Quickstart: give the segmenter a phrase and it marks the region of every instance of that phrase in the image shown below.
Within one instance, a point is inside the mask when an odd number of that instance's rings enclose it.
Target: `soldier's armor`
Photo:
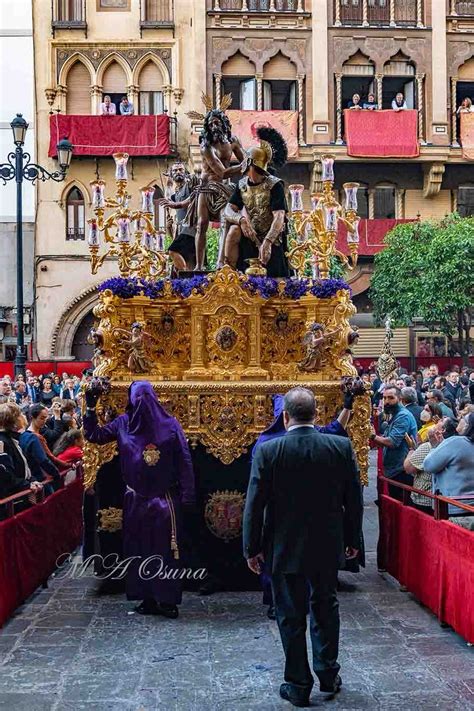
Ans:
[[[268,175],[263,182],[257,185],[249,185],[247,176],[241,179],[238,184],[243,202],[250,219],[252,225],[257,234],[258,243],[261,243],[268,232],[273,221],[273,213],[270,206],[271,190],[277,183],[282,182],[278,177]],[[280,244],[280,240],[276,239],[275,244]]]

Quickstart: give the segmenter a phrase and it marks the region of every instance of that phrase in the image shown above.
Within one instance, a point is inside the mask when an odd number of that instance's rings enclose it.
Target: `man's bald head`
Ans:
[[[289,425],[300,424],[313,424],[316,414],[316,401],[312,391],[303,387],[294,387],[287,392],[284,398],[284,412],[286,413],[285,424]]]

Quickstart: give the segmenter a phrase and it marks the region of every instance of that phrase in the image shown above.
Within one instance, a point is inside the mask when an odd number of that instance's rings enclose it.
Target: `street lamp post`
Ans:
[[[73,146],[65,137],[57,144],[57,151],[59,170],[51,173],[41,166],[32,162],[29,154],[23,150],[28,124],[21,114],[17,114],[10,124],[12,129],[15,146],[15,152],[10,153],[7,157],[8,162],[0,165],[0,176],[5,186],[7,181],[15,179],[17,186],[16,219],[17,231],[17,341],[15,363],[15,375],[25,374],[26,354],[24,342],[24,326],[23,263],[22,194],[23,180],[27,180],[35,184],[38,179],[44,181],[51,179],[60,182],[64,180],[71,161]]]

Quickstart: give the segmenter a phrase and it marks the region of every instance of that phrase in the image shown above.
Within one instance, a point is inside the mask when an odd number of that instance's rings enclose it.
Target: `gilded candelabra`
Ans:
[[[131,197],[127,188],[128,183],[127,164],[129,156],[127,153],[117,153],[113,155],[116,165],[115,179],[116,189],[114,198],[105,197],[105,183],[102,179],[91,182],[94,217],[88,220],[89,227],[88,244],[91,257],[91,272],[96,274],[107,257],[117,257],[119,268],[121,277],[155,278],[165,273],[167,269],[167,256],[164,243],[165,239],[164,230],[156,230],[153,220],[154,212],[153,200],[154,188],[149,186],[141,189],[142,203],[140,210],[132,210],[129,206]],[[101,254],[101,232],[106,250]],[[107,217],[105,211],[109,208],[114,210]]]
[[[353,269],[357,263],[359,241],[358,226],[360,218],[357,214],[357,190],[360,184],[351,182],[343,185],[345,193],[345,203],[344,207],[336,200],[334,189],[334,156],[326,155],[321,157],[322,169],[322,193],[311,194],[311,211],[305,213],[303,209],[303,185],[289,185],[291,199],[291,211],[296,235],[290,242],[288,256],[291,265],[302,278],[310,267],[313,278],[329,279],[330,259],[334,256],[338,257],[348,269]],[[347,227],[347,240],[349,251],[349,258],[336,248],[337,228],[340,221]]]

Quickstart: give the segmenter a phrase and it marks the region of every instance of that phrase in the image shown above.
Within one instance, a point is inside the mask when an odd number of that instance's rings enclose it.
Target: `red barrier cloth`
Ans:
[[[474,643],[474,533],[447,521],[439,521],[413,508],[406,506],[383,494],[380,498],[381,512],[380,527],[379,564],[436,614],[440,620],[448,624],[468,642]]]
[[[379,252],[385,247],[384,238],[387,233],[399,224],[415,221],[408,219],[361,219],[359,222],[359,250],[358,252],[360,256],[370,256]],[[337,249],[347,255],[349,251],[347,244],[347,228],[342,222],[338,222]]]
[[[83,490],[82,483],[79,479],[49,497],[45,501],[0,523],[0,626],[9,618],[16,608],[44,582],[55,569],[57,559],[63,554],[72,553],[80,543],[82,538],[82,504]]]
[[[347,152],[349,156],[359,157],[404,158],[417,157],[419,153],[418,134],[418,112],[414,110],[399,111],[385,110],[381,111],[361,110],[344,110],[345,139],[347,144]]]
[[[49,156],[54,158],[57,154],[56,144],[62,139],[67,137],[74,147],[73,155],[102,156],[110,156],[117,152],[126,152],[133,156],[139,156],[170,155],[169,134],[170,118],[166,115],[136,116],[104,116],[70,115],[57,114],[50,116],[50,137]]]
[[[460,113],[460,128],[462,151],[463,158],[473,161],[474,159],[474,113]]]

